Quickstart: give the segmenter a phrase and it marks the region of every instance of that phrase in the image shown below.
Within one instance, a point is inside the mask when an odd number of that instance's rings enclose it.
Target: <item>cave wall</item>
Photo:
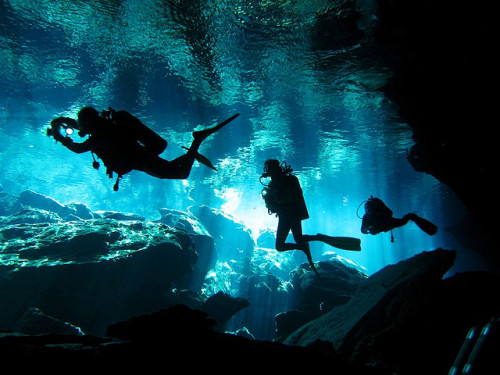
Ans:
[[[395,75],[384,89],[387,96],[399,106],[400,116],[412,127],[415,144],[409,153],[408,160],[415,169],[430,174],[451,188],[462,201],[470,214],[469,223],[473,223],[478,251],[498,262],[492,242],[494,231],[491,215],[495,210],[494,192],[495,154],[494,91],[497,78],[494,54],[494,28],[492,3],[480,2],[462,2],[419,0],[398,1],[394,0],[378,0],[378,26],[374,38],[381,51],[395,58]]]

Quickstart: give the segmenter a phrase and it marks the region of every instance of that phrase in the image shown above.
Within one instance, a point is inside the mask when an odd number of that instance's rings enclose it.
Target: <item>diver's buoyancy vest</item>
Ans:
[[[108,111],[102,111],[102,117],[109,121],[112,128],[117,132],[122,135],[121,140],[127,142],[140,142],[146,149],[149,152],[159,155],[166,149],[168,142],[144,124],[136,117],[124,110],[118,111],[109,108]],[[111,179],[114,171],[118,176],[116,182],[113,188],[116,192],[119,188],[119,182],[123,175],[131,171],[132,167],[126,163],[124,165],[121,160],[116,160],[115,155],[106,155],[106,153],[96,153],[103,161],[107,168],[106,172]],[[99,164],[95,159],[92,153],[94,160],[93,165],[95,169],[99,169]]]
[[[276,196],[273,190],[272,190],[268,187],[264,187],[262,190],[261,195],[264,200],[267,209],[269,214],[276,214],[278,210],[278,205],[276,200]]]
[[[151,152],[159,155],[166,149],[168,142],[148,127],[142,123],[139,119],[128,112],[123,110],[117,111],[110,109],[110,118],[118,127],[120,131],[128,132],[129,136],[137,140]]]
[[[390,218],[391,219],[393,214],[392,210],[388,208],[382,200],[378,198],[371,196],[366,202],[364,206],[365,212],[364,216],[362,217],[362,221],[361,232],[365,234],[371,234],[375,235],[383,231],[389,230],[386,224]]]
[[[364,207],[367,214],[379,217],[392,217],[393,213],[391,209],[389,209],[381,199],[371,196],[366,202]]]
[[[302,220],[309,218],[308,212],[299,182],[296,176],[291,175],[287,175],[282,177],[279,181],[273,182],[263,189],[262,194],[269,213],[270,214],[274,213],[278,215],[283,215]]]

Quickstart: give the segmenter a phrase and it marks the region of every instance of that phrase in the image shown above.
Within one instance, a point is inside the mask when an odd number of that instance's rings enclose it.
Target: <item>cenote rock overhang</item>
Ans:
[[[495,225],[491,218],[498,205],[495,201],[496,149],[495,127],[491,125],[495,115],[496,105],[490,89],[491,85],[498,77],[497,69],[494,65],[494,41],[492,9],[485,5],[477,6],[464,3],[413,1],[397,4],[392,1],[379,0],[379,22],[375,36],[382,49],[386,49],[388,55],[396,59],[394,75],[384,89],[387,96],[399,106],[399,113],[412,129],[415,142],[407,158],[415,170],[430,174],[450,187],[468,208],[469,215],[461,229],[469,239],[468,245],[498,266],[498,253],[495,243]]]
[[[4,198],[1,235],[3,243],[0,291],[4,303],[0,311],[3,331],[0,344],[11,357],[45,361],[85,360],[88,365],[106,364],[121,367],[138,362],[158,363],[168,351],[168,358],[186,353],[202,361],[223,354],[228,361],[249,362],[255,357],[285,361],[282,367],[291,366],[296,356],[354,374],[367,373],[442,373],[452,365],[470,327],[486,325],[500,313],[500,303],[490,295],[500,284],[500,275],[480,271],[461,273],[448,278],[443,278],[455,261],[455,251],[440,249],[423,252],[368,276],[355,267],[336,260],[318,263],[322,281],[305,265],[291,273],[289,283],[294,287],[288,291],[272,284],[277,278],[259,271],[245,272],[249,292],[264,285],[272,299],[293,292],[297,304],[276,316],[276,332],[273,341],[257,339],[244,327],[237,332],[225,332],[225,322],[251,308],[251,294],[238,298],[221,292],[209,296],[200,292],[209,270],[207,263],[197,263],[209,253],[217,252],[216,243],[208,228],[216,231],[218,220],[227,220],[206,207],[198,210],[208,221],[208,225],[192,214],[162,209],[162,218],[153,223],[133,214],[114,212],[93,212],[84,206],[64,205],[35,192],[28,191],[16,198],[3,193]],[[243,245],[240,234],[238,245],[245,249],[249,244]],[[236,222],[233,230],[245,231]]]

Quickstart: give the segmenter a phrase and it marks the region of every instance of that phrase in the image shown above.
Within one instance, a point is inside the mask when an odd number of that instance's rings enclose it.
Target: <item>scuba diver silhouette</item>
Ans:
[[[370,234],[375,235],[381,232],[391,231],[391,242],[395,242],[392,233],[392,229],[404,226],[411,220],[422,230],[429,235],[434,235],[438,229],[436,225],[425,219],[420,217],[414,213],[405,214],[402,218],[394,218],[392,210],[389,209],[381,199],[371,196],[368,200],[361,203],[360,206],[364,203],[365,214],[362,218],[361,232],[364,234]]]
[[[137,118],[126,111],[116,111],[110,108],[100,113],[93,107],[83,107],[78,114],[78,120],[66,117],[60,117],[51,121],[51,126],[46,133],[61,143],[70,150],[78,154],[90,151],[94,160],[93,167],[99,169],[99,164],[95,159],[94,153],[102,160],[107,169],[106,173],[112,178],[114,172],[118,176],[113,190],[117,191],[119,182],[122,176],[133,170],[142,171],[152,176],[162,179],[184,179],[188,178],[195,160],[212,169],[217,170],[209,160],[197,152],[201,144],[208,136],[214,133],[240,115],[236,114],[223,122],[209,129],[193,132],[193,142],[185,154],[170,161],[164,159],[159,156],[166,148],[169,143],[145,125]],[[69,135],[73,133],[73,129],[78,129],[80,137],[89,136],[84,142],[80,143],[73,142]],[[61,126],[66,130],[67,135],[63,136],[60,131]]]
[[[261,183],[266,186],[262,189],[262,195],[269,213],[274,214],[279,218],[276,234],[276,239],[275,246],[278,251],[300,250],[304,252],[312,269],[319,278],[319,274],[313,262],[310,250],[309,242],[314,241],[321,241],[327,244],[341,249],[358,251],[361,250],[359,239],[348,237],[333,237],[322,234],[310,235],[304,235],[302,231],[302,221],[308,219],[309,215],[298,178],[290,173],[294,170],[284,162],[281,164],[277,159],[268,159],[264,165],[264,172],[260,178]],[[291,230],[296,243],[287,243],[286,238]],[[268,185],[262,183],[262,178],[272,178]]]

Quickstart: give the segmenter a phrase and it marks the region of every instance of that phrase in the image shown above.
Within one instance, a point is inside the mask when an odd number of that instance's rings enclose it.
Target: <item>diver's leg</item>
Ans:
[[[194,161],[196,160],[206,166],[216,171],[218,171],[207,158],[197,152],[196,148],[192,149],[190,148],[185,154],[180,156],[175,159],[168,161],[159,157],[154,160],[149,162],[146,167],[137,167],[136,169],[144,171],[153,176],[163,179],[187,179],[189,176],[193,166]]]
[[[210,161],[209,159],[199,153],[198,150],[201,144],[200,140],[195,138],[189,148],[183,146],[183,148],[187,150],[186,157],[187,160],[191,161],[190,159],[196,160],[202,164],[216,171],[218,171],[217,170]],[[180,157],[178,162],[184,162],[184,158]],[[172,161],[177,163],[177,160]],[[191,162],[191,166],[189,168],[190,170],[192,166]]]
[[[219,130],[237,117],[239,116],[239,114],[235,114],[221,123],[211,128],[199,131],[192,132],[193,140],[189,148],[183,147],[189,151],[184,155],[171,161],[178,170],[181,177],[165,177],[168,178],[176,178],[183,179],[188,177],[194,161],[195,160],[214,170],[217,170],[209,160],[198,152],[198,150],[202,143],[205,139]]]
[[[306,240],[306,236],[303,235],[302,229],[302,225],[300,220],[296,220],[291,226],[291,230],[294,238],[298,246],[298,249],[303,250],[307,250],[309,249],[309,245],[307,240]],[[307,237],[311,237],[312,236],[307,236]]]
[[[317,237],[315,236],[307,235],[303,235],[302,224],[300,220],[296,221],[291,227],[292,233],[297,244],[297,249],[302,250],[305,254],[312,269],[319,278],[320,276],[313,262],[309,244],[308,241],[309,241]]]
[[[195,158],[194,153],[187,152],[187,153],[171,161],[166,160],[155,155],[141,160],[135,160],[134,169],[142,171],[154,177],[162,179],[186,179],[189,177]]]
[[[280,252],[292,250],[296,250],[298,245],[291,243],[286,243],[286,239],[291,228],[289,221],[285,218],[286,219],[279,218],[278,225],[276,235],[276,240],[275,244],[276,250],[280,251]]]
[[[402,218],[406,220],[406,221],[411,220],[422,230],[426,233],[430,235],[434,235],[437,232],[438,228],[436,225],[429,221],[413,213],[409,213]]]
[[[317,235],[303,235],[304,239],[309,242],[314,241],[320,241],[326,244],[343,250],[360,251],[361,249],[361,243],[360,239],[352,237],[348,237],[330,236],[318,233]]]
[[[320,240],[319,235],[307,235],[303,234],[302,237],[303,241],[309,242],[316,241],[321,241],[321,238]]]
[[[285,218],[284,219],[280,218],[278,225],[276,236],[276,249],[279,251],[297,250],[301,250],[305,252],[309,251],[309,246],[307,238],[315,236],[304,236],[302,233],[302,228],[301,221],[291,222],[289,219]],[[286,242],[286,239],[291,230],[296,243],[292,243]]]
[[[168,162],[170,165],[168,174],[171,176],[166,178],[175,179],[187,179],[189,176],[193,166],[194,161],[196,158],[194,153],[188,151],[187,153],[176,158]]]
[[[392,217],[388,220],[387,221],[387,226],[391,229],[397,228],[406,225],[411,218],[412,216],[412,214],[408,214],[404,216],[401,219]]]

